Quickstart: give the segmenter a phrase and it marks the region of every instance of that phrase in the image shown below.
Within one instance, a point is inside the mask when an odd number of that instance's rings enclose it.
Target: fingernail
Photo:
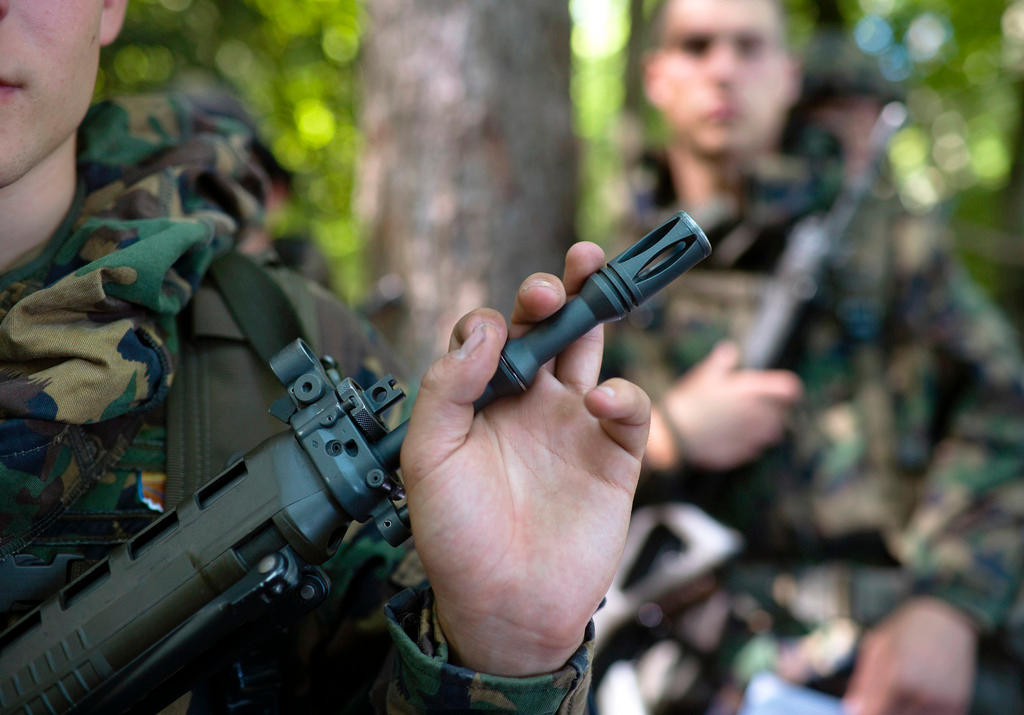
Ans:
[[[522,285],[521,292],[526,292],[538,288],[548,288],[552,290],[556,289],[554,284],[550,281],[545,279],[532,279]]]
[[[476,350],[484,341],[486,337],[485,331],[490,327],[487,323],[481,323],[474,327],[465,341],[455,353],[456,357],[460,359],[465,359],[472,355]]]
[[[602,385],[596,388],[596,389],[612,397],[614,397],[616,394],[615,390],[609,386],[606,385]]]

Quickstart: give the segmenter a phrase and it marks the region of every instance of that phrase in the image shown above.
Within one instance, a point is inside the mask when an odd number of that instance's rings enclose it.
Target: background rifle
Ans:
[[[869,161],[865,169],[844,183],[839,195],[826,215],[813,214],[799,221],[791,231],[743,347],[744,365],[753,369],[767,369],[776,364],[790,339],[794,325],[804,308],[817,294],[820,282],[832,256],[836,253],[860,206],[873,186],[890,140],[907,120],[907,110],[901,102],[892,102],[883,107],[869,137]]]
[[[632,514],[628,533],[619,569],[607,594],[604,605],[594,616],[596,632],[595,649],[599,654],[623,626],[634,621],[643,606],[657,603],[663,598],[712,571],[741,550],[744,543],[741,534],[718,522],[694,505],[683,503],[666,503],[638,509]],[[646,552],[661,530],[678,539],[681,549],[659,551],[651,564],[644,564]]]
[[[0,635],[0,707],[5,713],[122,712],[146,700],[146,709],[157,709],[188,688],[196,664],[221,649],[245,648],[249,632],[282,627],[323,600],[331,584],[317,566],[333,555],[350,523],[372,519],[387,541],[396,546],[409,535],[403,490],[396,474],[406,423],[388,433],[380,415],[405,396],[390,375],[365,390],[314,354],[300,339],[277,354],[269,364],[287,392],[271,406],[271,413],[292,427],[256,447],[182,503],[48,599]],[[499,368],[474,406],[478,411],[497,398],[526,391],[542,365],[598,324],[621,317],[711,253],[706,237],[685,213],[678,213],[588,278],[578,296],[522,337],[506,342]]]

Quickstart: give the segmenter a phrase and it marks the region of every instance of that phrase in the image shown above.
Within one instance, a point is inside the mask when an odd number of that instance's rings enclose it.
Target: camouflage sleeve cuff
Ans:
[[[493,676],[448,663],[448,647],[437,621],[432,590],[426,588],[405,590],[391,599],[385,607],[388,628],[397,647],[393,671],[387,694],[387,712],[447,713],[475,710],[537,714],[581,714],[585,712],[591,674],[590,667],[594,642],[593,621],[587,627],[583,644],[562,668],[549,674],[520,678]]]
[[[658,408],[662,414],[662,422],[663,422],[672,442],[676,455],[676,460],[677,470],[682,470],[686,462],[687,451],[686,441],[675,421],[669,416],[668,411],[663,405],[663,403],[659,403]]]
[[[943,601],[965,614],[973,622],[979,633],[991,633],[997,626],[991,616],[991,610],[978,600],[972,592],[954,583],[936,584],[925,579],[920,579],[914,583],[912,593],[916,596],[926,596]]]
[[[1013,602],[1016,587],[1011,587],[1009,582],[1003,585],[981,589],[975,584],[971,583],[970,578],[960,574],[951,574],[939,577],[934,574],[924,574],[919,572],[914,574],[912,590],[913,595],[928,596],[944,601],[965,614],[971,619],[980,633],[993,633],[1003,624],[1007,613]]]
[[[984,455],[973,445],[982,443],[979,437],[963,445],[948,441],[936,459],[928,476],[929,482],[907,527],[896,541],[896,553],[911,575],[914,594],[933,596],[949,603],[972,618],[982,632],[991,632],[1004,624],[1017,598],[1024,570],[1024,545],[1020,537],[1024,511],[1024,483],[1020,476],[1024,455],[1003,449],[1000,454]]]
[[[1022,561],[1024,550],[1020,543],[1020,526],[1014,515],[999,512],[998,508],[975,507],[963,510],[964,514],[945,521],[939,520],[933,510],[921,509],[903,538],[903,560],[912,578],[913,594],[931,596],[947,602],[969,616],[982,632],[990,632],[1002,626],[1014,604],[1021,582]],[[1007,489],[997,491],[995,504],[1004,503],[998,496],[1006,496]],[[937,498],[927,502],[933,505]]]

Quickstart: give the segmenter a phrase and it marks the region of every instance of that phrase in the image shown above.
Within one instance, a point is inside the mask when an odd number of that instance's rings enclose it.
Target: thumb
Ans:
[[[890,690],[892,668],[887,659],[883,640],[879,638],[877,633],[869,633],[862,641],[860,651],[855,663],[853,672],[842,701],[845,709],[852,715],[861,715],[876,714],[880,712]]]
[[[506,331],[505,326],[483,319],[472,326],[464,342],[433,363],[423,377],[410,417],[408,431],[403,443],[401,458],[404,480],[415,480],[418,475],[428,473],[462,445],[469,433],[474,417],[473,403],[482,393],[496,370]]]

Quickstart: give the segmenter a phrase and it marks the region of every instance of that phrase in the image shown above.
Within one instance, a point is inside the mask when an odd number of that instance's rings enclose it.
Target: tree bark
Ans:
[[[577,174],[569,92],[570,22],[567,3],[546,0],[434,0],[422,4],[398,0],[369,0],[370,24],[363,44],[363,126],[365,142],[360,171],[358,208],[365,222],[376,275],[387,276],[387,293],[401,292],[403,300],[374,319],[418,375],[447,347],[449,332],[459,316],[475,307],[488,304],[508,314],[518,283],[538,269],[560,274],[564,252],[572,240]]]
[[[645,101],[643,85],[643,58],[647,49],[648,31],[644,14],[645,0],[629,0],[628,6],[629,28],[629,35],[626,48],[624,109],[635,121],[639,122],[645,107]]]
[[[818,14],[816,20],[818,27],[844,28],[843,16],[839,6],[838,0],[818,0],[817,4]]]
[[[1012,141],[1012,155],[1010,177],[1002,193],[1003,213],[1003,229],[1015,235],[1020,235],[1024,227],[1024,121],[1018,118],[1018,123]],[[1024,80],[1017,80],[1015,84],[1019,103],[1024,102]]]

